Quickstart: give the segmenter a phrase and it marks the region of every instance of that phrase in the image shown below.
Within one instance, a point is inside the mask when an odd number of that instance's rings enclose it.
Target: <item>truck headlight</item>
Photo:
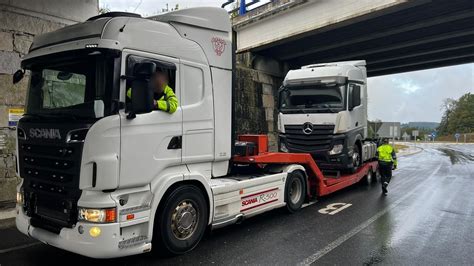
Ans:
[[[16,198],[17,205],[22,206],[24,202],[23,190],[20,190],[18,193],[17,191]]]
[[[280,141],[280,151],[283,152],[288,153],[289,151],[285,143],[286,142]]]
[[[78,220],[83,221],[95,223],[111,223],[116,222],[116,208],[99,209],[95,209],[79,207],[78,212]]]
[[[337,144],[333,146],[333,147],[329,152],[330,155],[336,155],[341,153],[343,149],[343,144]]]

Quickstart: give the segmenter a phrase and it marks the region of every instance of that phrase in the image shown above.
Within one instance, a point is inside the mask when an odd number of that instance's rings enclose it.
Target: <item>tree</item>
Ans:
[[[110,8],[107,6],[102,6],[104,7],[99,7],[99,14],[102,14],[110,12]]]
[[[441,120],[440,126],[438,127],[438,131],[440,135],[451,135],[457,133],[470,133],[474,131],[474,94],[468,93],[459,98],[458,100],[446,99],[443,103],[442,107],[444,111],[444,114]]]

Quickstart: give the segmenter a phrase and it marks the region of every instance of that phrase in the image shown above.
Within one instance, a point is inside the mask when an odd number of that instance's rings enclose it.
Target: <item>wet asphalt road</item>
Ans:
[[[237,264],[284,265],[307,264],[361,264],[474,265],[474,145],[452,144],[424,144],[422,153],[399,158],[399,168],[394,174],[387,198],[381,195],[380,185],[367,186],[359,184],[324,198],[294,214],[290,215],[281,210],[276,210],[245,221],[241,224],[217,230],[206,236],[196,249],[185,255],[164,259],[147,254],[112,260],[93,260],[42,244],[23,236],[12,227],[0,228],[0,265],[33,265],[82,263],[124,265],[177,264],[192,265],[203,264],[232,265]],[[333,215],[319,213],[321,209],[332,203],[353,204]]]

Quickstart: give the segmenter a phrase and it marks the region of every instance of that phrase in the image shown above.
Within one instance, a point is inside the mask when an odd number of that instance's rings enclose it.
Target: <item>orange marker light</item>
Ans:
[[[126,220],[130,220],[134,219],[134,214],[129,214],[126,216]]]
[[[110,209],[106,209],[106,221],[104,222],[115,222],[116,220],[116,209],[114,208]]]

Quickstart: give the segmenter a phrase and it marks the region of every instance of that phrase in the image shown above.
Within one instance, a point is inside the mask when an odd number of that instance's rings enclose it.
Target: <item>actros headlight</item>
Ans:
[[[78,218],[80,221],[84,221],[94,223],[111,223],[116,222],[116,208],[98,209],[85,208],[79,207],[78,212]]]
[[[285,143],[286,142],[281,141],[280,144],[280,150],[281,152],[285,152],[285,153],[289,152],[289,151]]]
[[[337,144],[333,146],[333,147],[329,152],[330,155],[336,155],[341,153],[343,149],[343,144]]]

